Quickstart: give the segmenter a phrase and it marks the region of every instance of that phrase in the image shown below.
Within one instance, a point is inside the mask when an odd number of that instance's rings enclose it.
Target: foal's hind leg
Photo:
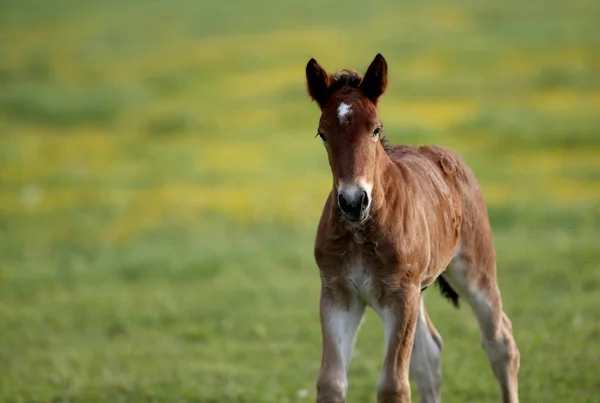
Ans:
[[[518,373],[520,362],[519,352],[513,337],[511,322],[502,309],[502,302],[496,278],[495,262],[492,251],[491,259],[481,259],[471,255],[469,251],[463,251],[455,257],[443,276],[462,297],[469,303],[478,321],[482,334],[481,342],[490,362],[493,372],[499,383],[504,403],[518,403]],[[484,265],[475,265],[476,262]]]
[[[428,316],[421,295],[420,310],[416,325],[415,336],[410,362],[409,371],[416,383],[419,394],[419,399],[421,403],[436,403],[440,402],[440,397],[442,380],[441,375],[441,360],[442,340]]]

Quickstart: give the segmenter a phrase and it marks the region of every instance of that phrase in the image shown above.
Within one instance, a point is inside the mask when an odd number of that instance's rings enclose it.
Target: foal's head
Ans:
[[[360,222],[368,218],[372,198],[371,193],[377,167],[377,155],[385,151],[381,142],[382,125],[378,117],[377,104],[379,98],[385,91],[387,84],[387,63],[382,55],[378,54],[367,69],[364,78],[354,71],[344,70],[342,74],[329,74],[315,59],[311,59],[306,66],[306,73],[308,92],[312,99],[317,102],[322,111],[317,132],[326,147],[334,181],[334,189],[337,193],[337,201],[343,217],[348,221]]]

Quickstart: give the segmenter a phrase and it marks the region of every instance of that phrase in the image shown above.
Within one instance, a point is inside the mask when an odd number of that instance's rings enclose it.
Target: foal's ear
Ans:
[[[323,109],[329,97],[329,87],[331,83],[331,77],[319,63],[313,58],[307,63],[306,70],[307,87],[310,97],[318,103],[320,108]]]
[[[387,87],[387,63],[384,57],[378,53],[368,68],[362,81],[359,87],[363,92],[373,103],[377,104],[378,99],[385,91]]]

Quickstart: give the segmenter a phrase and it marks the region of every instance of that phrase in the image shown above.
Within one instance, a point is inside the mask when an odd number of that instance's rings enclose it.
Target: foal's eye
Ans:
[[[381,128],[379,127],[377,127],[374,131],[372,135],[372,136],[374,139],[378,137],[379,136],[381,132]]]
[[[314,137],[319,136],[324,143],[326,142],[326,138],[324,134],[321,132],[317,132],[317,135]]]

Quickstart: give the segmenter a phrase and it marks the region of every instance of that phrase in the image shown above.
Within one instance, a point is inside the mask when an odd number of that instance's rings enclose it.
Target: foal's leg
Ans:
[[[409,378],[409,368],[417,324],[419,317],[419,311],[420,289],[415,285],[410,284],[397,291],[397,295],[386,298],[386,302],[381,308],[377,308],[377,312],[381,317],[384,324],[386,343],[386,355],[378,383],[378,403],[411,403],[411,394]]]
[[[441,387],[442,383],[441,370],[441,358],[442,340],[428,316],[421,296],[419,315],[417,321],[416,326],[414,343],[410,360],[410,373],[417,385],[419,393],[419,399],[421,403],[439,403],[441,398]]]
[[[348,386],[347,377],[347,372],[353,350],[357,332],[364,316],[365,306],[355,295],[349,294],[341,298],[332,291],[324,289],[321,296],[320,306],[323,346],[321,369],[317,381],[317,403],[344,403]]]
[[[512,326],[509,319],[502,309],[502,301],[495,274],[495,262],[491,261],[487,270],[483,270],[479,267],[474,267],[459,255],[451,263],[444,276],[455,289],[470,305],[478,321],[482,334],[481,344],[487,355],[494,374],[498,381],[504,403],[518,403],[518,373],[520,362],[520,355],[512,333]]]

